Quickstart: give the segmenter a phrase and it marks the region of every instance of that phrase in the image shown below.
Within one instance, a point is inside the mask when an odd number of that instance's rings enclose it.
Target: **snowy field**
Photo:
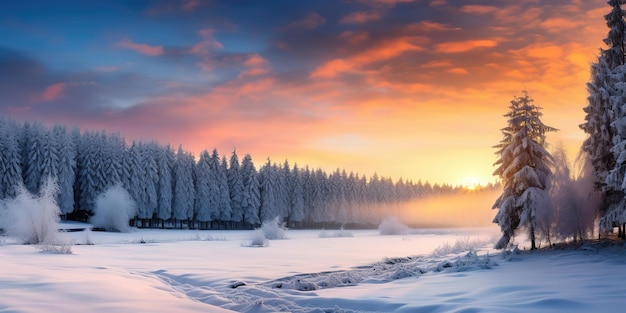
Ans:
[[[130,233],[77,232],[67,233],[77,244],[68,255],[41,252],[36,246],[18,245],[10,238],[0,236],[0,312],[219,312],[226,311],[249,312],[596,312],[622,311],[626,304],[626,249],[621,246],[602,247],[588,245],[580,249],[502,254],[489,249],[498,234],[494,228],[479,229],[410,230],[404,235],[381,236],[376,229],[339,232],[332,230],[288,230],[286,240],[272,240],[267,247],[247,247],[252,231],[138,230]],[[466,246],[477,246],[475,252],[460,251]]]

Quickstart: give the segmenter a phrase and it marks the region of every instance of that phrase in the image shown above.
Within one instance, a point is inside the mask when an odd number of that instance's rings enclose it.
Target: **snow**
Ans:
[[[626,248],[616,245],[589,245],[576,249],[500,253],[489,248],[499,233],[495,228],[478,229],[409,229],[404,235],[382,236],[375,230],[351,230],[353,237],[319,237],[320,230],[287,230],[287,240],[274,240],[266,247],[252,248],[241,245],[250,239],[252,231],[138,230],[128,233],[66,232],[76,243],[70,255],[45,253],[30,245],[20,245],[12,238],[0,236],[0,311],[5,312],[220,312],[229,310],[240,312],[587,312],[619,311],[626,303]],[[60,227],[70,229],[90,228],[86,224],[64,223]]]

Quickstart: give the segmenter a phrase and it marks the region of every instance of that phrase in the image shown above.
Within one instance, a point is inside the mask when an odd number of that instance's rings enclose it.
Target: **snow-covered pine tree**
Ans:
[[[52,131],[54,135],[56,144],[58,145],[59,155],[59,163],[57,185],[58,183],[59,192],[57,196],[57,202],[62,215],[66,215],[74,211],[74,185],[76,177],[76,161],[77,157],[76,144],[72,139],[71,135],[64,126],[57,125],[54,126]]]
[[[600,49],[600,54],[597,61],[591,65],[591,78],[587,85],[589,95],[587,99],[587,106],[583,109],[586,114],[584,123],[579,127],[590,136],[584,141],[581,149],[586,155],[593,168],[593,175],[596,189],[603,192],[604,199],[600,209],[602,212],[606,212],[608,207],[614,206],[622,197],[618,189],[606,185],[608,173],[615,168],[615,153],[610,151],[615,143],[614,137],[615,131],[613,124],[617,117],[614,113],[610,100],[614,92],[613,87],[615,81],[611,72],[617,67],[624,64],[626,22],[624,18],[624,12],[621,7],[626,1],[622,0],[610,0],[606,2],[612,7],[611,12],[604,16],[609,31],[604,41],[608,49]]]
[[[270,221],[279,215],[277,208],[276,193],[276,185],[277,180],[275,176],[275,171],[273,170],[271,160],[268,158],[266,163],[263,166],[260,171],[260,214],[260,218],[262,222]]]
[[[297,164],[294,164],[293,170],[291,172],[291,176],[289,180],[291,187],[291,198],[290,196],[291,203],[290,222],[293,223],[300,224],[304,221],[305,217],[304,204],[304,194],[302,176],[299,169]]]
[[[118,185],[122,182],[122,161],[124,152],[126,148],[126,144],[124,139],[119,133],[107,134],[103,132],[98,135],[101,141],[99,156],[99,164],[100,172],[103,173],[102,178],[102,183],[98,189],[98,195],[104,192],[109,188]]]
[[[613,132],[613,145],[611,149],[612,157],[615,163],[613,167],[606,177],[604,190],[607,202],[605,207],[605,211],[600,221],[600,226],[603,231],[607,231],[612,229],[616,224],[620,229],[618,235],[623,238],[626,238],[626,233],[624,229],[626,222],[626,113],[626,65],[620,65],[613,70],[610,79],[610,96],[609,101],[613,120],[611,124],[611,129]]]
[[[288,160],[285,160],[282,167],[278,166],[274,168],[278,180],[276,185],[277,189],[276,193],[278,206],[279,215],[283,218],[286,218],[289,222],[292,209],[291,206],[291,199],[293,186],[291,180],[291,169]]]
[[[194,215],[194,201],[195,197],[194,174],[194,158],[192,154],[187,153],[179,146],[173,170],[173,189],[172,213],[174,219],[180,221],[184,220],[189,221],[193,219]]]
[[[18,186],[23,185],[22,170],[22,158],[19,143],[19,132],[21,129],[17,123],[0,118],[0,173],[3,173],[0,176],[0,199],[12,198],[16,196]]]
[[[228,168],[227,161],[224,156],[218,168],[216,173],[218,181],[219,191],[219,204],[220,220],[224,223],[228,223],[237,220],[237,217],[233,218],[232,215],[232,208],[230,202],[231,200],[227,175]]]
[[[508,118],[507,126],[501,130],[505,138],[499,144],[493,147],[498,149],[496,153],[499,157],[498,161],[494,164],[498,166],[493,174],[500,177],[504,186],[502,193],[493,206],[499,210],[493,221],[499,225],[503,234],[501,239],[496,244],[497,249],[505,249],[518,228],[527,228],[531,242],[531,249],[536,249],[535,231],[537,227],[536,214],[542,207],[551,205],[548,193],[550,186],[551,165],[554,159],[546,149],[545,134],[557,130],[544,124],[540,119],[542,115],[540,107],[534,105],[533,100],[524,90],[522,97],[514,97],[509,107],[510,111],[503,116]]]
[[[244,214],[242,205],[244,189],[244,185],[240,166],[236,150],[233,150],[230,160],[230,164],[227,173],[228,183],[230,195],[230,203],[232,211],[232,220],[237,223],[243,223]]]
[[[261,199],[260,192],[260,185],[257,172],[253,163],[250,155],[247,153],[242,161],[241,171],[243,183],[242,207],[243,213],[243,218],[245,222],[251,225],[257,225],[261,223],[259,216]]]
[[[140,148],[138,142],[133,142],[130,148],[126,149],[123,155],[122,164],[122,181],[125,191],[126,189],[137,206],[137,211],[141,210],[139,206],[143,191],[143,186],[144,172],[141,164],[143,162]]]
[[[38,123],[32,124],[25,123],[23,130],[23,177],[24,185],[31,194],[37,194],[44,179],[42,175],[44,163],[44,149],[43,145],[44,139],[44,130],[42,125]]]
[[[626,37],[625,30],[626,32],[626,21],[624,18],[626,15],[621,6],[626,4],[626,0],[610,0],[606,3],[612,7],[610,12],[604,16],[606,24],[609,29],[607,36],[603,41],[609,48],[605,50],[602,57],[606,60],[610,68],[613,69],[620,65],[626,64],[626,49],[625,45]]]
[[[99,159],[97,156],[97,151],[103,148],[99,147],[100,143],[97,139],[97,134],[90,132],[84,132],[80,138],[79,149],[80,151],[77,166],[77,173],[75,191],[77,199],[78,209],[88,214],[93,212],[95,198],[97,197],[100,180],[100,175],[97,169]]]
[[[209,179],[208,183],[209,193],[209,212],[211,221],[219,221],[221,217],[220,206],[222,199],[222,195],[220,189],[220,180],[219,176],[220,166],[220,158],[217,149],[214,148],[208,161],[209,170],[208,174]]]
[[[623,161],[617,161],[623,149],[622,139],[618,133],[616,122],[624,116],[621,107],[622,103],[616,103],[616,100],[621,101],[623,94],[616,85],[624,82],[623,70],[618,70],[625,62],[625,34],[626,26],[625,13],[621,6],[626,2],[622,0],[608,0],[608,4],[612,8],[610,12],[604,16],[609,31],[604,41],[608,49],[600,49],[600,55],[597,62],[591,64],[591,81],[587,84],[588,94],[588,104],[584,109],[586,114],[584,123],[579,127],[590,136],[584,141],[581,149],[585,152],[588,162],[592,165],[595,189],[601,191],[600,212],[604,217],[601,224],[604,228],[612,228],[614,223],[620,223],[615,219],[621,209],[624,196],[624,188],[620,186],[623,180]],[[625,238],[626,224],[621,222],[620,235]]]
[[[212,221],[211,210],[212,203],[211,202],[211,187],[210,189],[211,179],[210,168],[209,164],[210,156],[208,152],[205,150],[201,152],[200,157],[195,167],[195,200],[194,207],[196,220],[200,223],[200,228],[204,228],[201,223],[207,223]]]
[[[158,147],[157,142],[145,143],[140,142],[138,146],[141,157],[140,170],[143,175],[140,181],[141,185],[139,197],[137,204],[137,214],[138,218],[142,219],[142,228],[150,225],[151,224],[145,225],[146,222],[150,223],[156,214],[158,200],[157,196],[158,176],[158,169],[154,154]]]
[[[157,166],[158,177],[157,186],[157,202],[156,217],[163,228],[165,221],[172,218],[172,169],[175,157],[173,151],[169,145],[163,147],[156,145],[153,147],[154,151],[155,159]]]

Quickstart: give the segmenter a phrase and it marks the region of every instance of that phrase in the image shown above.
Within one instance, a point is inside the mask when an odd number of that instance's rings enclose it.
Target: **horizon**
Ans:
[[[454,5],[447,1],[369,0],[326,3],[314,2],[264,2],[189,1],[125,2],[26,1],[8,4],[0,15],[0,36],[4,39],[0,52],[1,87],[0,113],[19,121],[38,121],[89,130],[121,133],[128,140],[155,140],[162,144],[179,145],[198,156],[202,150],[216,149],[226,156],[234,148],[251,155],[257,162],[267,158],[279,163],[284,160],[332,172],[338,168],[370,177],[375,173],[384,177],[457,186],[483,185],[496,182],[492,165],[496,160],[494,145],[500,141],[508,103],[525,89],[543,109],[545,123],[561,130],[547,137],[550,144],[564,143],[572,159],[585,136],[577,125],[583,122],[589,66],[595,58],[607,31],[602,15],[609,11],[605,3],[558,0],[549,4],[484,2],[479,5],[464,1]]]

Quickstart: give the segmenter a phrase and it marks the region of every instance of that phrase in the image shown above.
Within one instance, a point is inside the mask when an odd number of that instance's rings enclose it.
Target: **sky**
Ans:
[[[33,121],[121,133],[129,143],[133,140],[155,140],[199,154],[204,149],[217,149],[223,155],[250,153],[258,167],[268,159],[332,171],[338,167],[357,173],[456,185],[494,182],[495,145],[501,140],[509,102],[525,89],[543,110],[543,122],[560,130],[547,138],[552,146],[563,143],[573,159],[586,135],[577,126],[583,122],[590,63],[595,60],[608,30],[602,16],[611,10],[604,1],[566,0],[344,0],[300,1],[189,0],[143,1],[136,0],[48,1],[0,1],[0,114],[21,121]]]

